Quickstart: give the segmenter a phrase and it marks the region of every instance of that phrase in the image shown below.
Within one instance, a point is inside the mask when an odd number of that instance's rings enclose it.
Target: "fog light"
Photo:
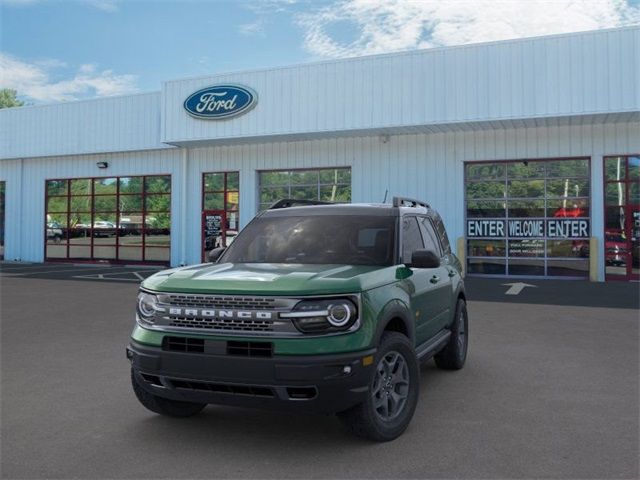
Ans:
[[[347,366],[349,365],[345,366],[344,366],[342,370],[343,374],[350,374],[352,369],[351,370],[351,366]]]
[[[374,358],[372,355],[368,355],[370,356],[363,357],[362,361],[362,365],[364,366],[368,366],[372,364],[373,364]]]

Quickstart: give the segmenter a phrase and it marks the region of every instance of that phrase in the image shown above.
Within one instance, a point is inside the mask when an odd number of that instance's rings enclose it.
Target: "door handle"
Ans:
[[[439,276],[435,275],[433,275],[430,280],[430,283],[435,284],[439,282],[440,278]]]

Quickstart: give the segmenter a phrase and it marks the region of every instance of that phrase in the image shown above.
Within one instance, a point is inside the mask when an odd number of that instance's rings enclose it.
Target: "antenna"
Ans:
[[[387,190],[386,188],[384,198],[382,203],[384,203],[382,204],[386,203],[387,196],[388,192],[388,188]]]

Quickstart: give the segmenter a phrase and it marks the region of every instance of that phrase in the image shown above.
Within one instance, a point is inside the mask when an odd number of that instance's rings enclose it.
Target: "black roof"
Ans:
[[[406,213],[419,213],[424,214],[430,213],[435,213],[426,203],[412,199],[406,199],[399,197],[393,197],[393,204],[381,203],[335,203],[316,201],[301,201],[290,199],[284,199],[277,202],[268,210],[263,211],[261,215],[266,215],[270,217],[295,216],[321,216],[330,215],[383,216],[396,216]]]

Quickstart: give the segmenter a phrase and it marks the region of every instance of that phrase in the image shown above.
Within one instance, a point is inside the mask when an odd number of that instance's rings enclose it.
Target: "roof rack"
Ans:
[[[286,208],[297,206],[324,205],[331,205],[335,203],[316,200],[290,199],[282,199],[277,201],[269,207],[269,210],[273,209],[277,209]]]
[[[399,197],[393,196],[393,207],[401,207],[405,206],[412,207],[416,207],[421,206],[430,209],[430,205],[425,202],[410,198],[404,197]]]

